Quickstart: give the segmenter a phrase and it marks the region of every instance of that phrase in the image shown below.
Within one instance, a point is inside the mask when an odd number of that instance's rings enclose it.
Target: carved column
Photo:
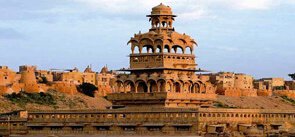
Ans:
[[[150,93],[150,83],[147,83],[147,93]]]

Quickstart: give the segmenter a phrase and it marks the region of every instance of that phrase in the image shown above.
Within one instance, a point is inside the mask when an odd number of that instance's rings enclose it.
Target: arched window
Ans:
[[[181,86],[179,82],[176,82],[174,86],[175,86],[175,92],[180,93],[181,91]]]
[[[142,92],[146,93],[147,91],[147,86],[145,82],[141,80],[136,82],[137,84],[137,92]]]
[[[167,91],[165,89],[166,85],[166,81],[162,79],[158,80],[157,82],[159,85],[159,91],[162,92]]]
[[[123,92],[123,82],[121,81],[116,81],[117,86],[116,87],[116,92]]]
[[[170,49],[168,45],[165,45],[164,48],[164,53],[170,53]]]
[[[129,80],[128,80],[124,82],[124,86],[126,91],[124,92],[135,92],[135,87],[133,82]]]
[[[198,83],[194,83],[191,87],[191,93],[200,93],[200,85]]]
[[[152,46],[150,45],[144,45],[142,48],[142,53],[154,53],[154,50]]]
[[[157,92],[158,90],[157,84],[156,81],[152,80],[149,80],[148,83],[149,88],[150,92],[149,90],[150,93]]]
[[[134,47],[134,52],[132,52],[136,54],[137,53],[141,53],[139,51],[139,47],[137,46]]]
[[[166,22],[164,21],[162,21],[162,26],[165,27],[166,27]]]
[[[161,47],[162,46],[158,45],[156,51],[156,53],[161,53],[162,51]]]
[[[185,54],[192,54],[192,51],[190,47],[186,47],[185,50]]]
[[[175,45],[172,47],[174,51],[174,53],[183,54],[184,52],[183,48],[182,47],[178,45]]]

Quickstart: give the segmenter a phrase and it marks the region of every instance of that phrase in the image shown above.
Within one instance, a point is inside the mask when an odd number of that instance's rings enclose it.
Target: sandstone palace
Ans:
[[[21,66],[19,72],[15,72],[4,66],[0,67],[0,93],[4,95],[20,91],[31,92],[45,92],[52,90],[74,95],[78,92],[77,85],[84,83],[91,83],[97,87],[96,96],[104,96],[113,105],[99,110],[22,110],[0,114],[0,135],[22,135],[27,136],[32,135],[73,135],[77,134],[88,135],[132,135],[136,136],[143,135],[160,136],[169,135],[192,136],[229,136],[233,137],[244,136],[251,137],[274,136],[295,136],[295,85],[295,81],[286,81],[282,78],[265,78],[254,80],[252,76],[240,73],[227,72],[211,73],[198,67],[194,51],[198,45],[197,41],[185,33],[176,32],[173,23],[176,17],[169,6],[161,4],[151,9],[151,14],[147,16],[151,24],[149,31],[145,33],[140,32],[136,34],[128,41],[131,51],[129,56],[130,62],[130,67],[120,69],[116,71],[109,71],[106,66],[99,73],[93,71],[89,65],[82,73],[78,69],[62,70],[37,70],[35,66]]]

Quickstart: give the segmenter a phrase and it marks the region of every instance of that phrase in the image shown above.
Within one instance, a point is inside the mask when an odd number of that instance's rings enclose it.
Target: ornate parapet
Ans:
[[[213,103],[216,99],[216,94],[211,94],[191,93],[177,93],[161,92],[159,93],[117,93],[109,94],[107,97],[108,100],[112,101],[114,105],[134,106],[139,106],[137,105],[146,106],[159,106],[163,107],[182,108],[189,108],[208,107],[212,106]]]

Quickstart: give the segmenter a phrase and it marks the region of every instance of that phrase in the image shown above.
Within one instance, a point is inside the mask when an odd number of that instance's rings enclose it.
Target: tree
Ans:
[[[78,86],[79,90],[79,92],[80,92],[88,96],[93,97],[95,96],[95,91],[99,89],[94,85],[90,83],[82,83],[82,84]]]
[[[293,74],[289,74],[290,77],[294,80],[295,80],[295,73]]]
[[[41,78],[41,82],[39,83],[42,83],[47,84],[48,82],[47,78],[43,76]]]

